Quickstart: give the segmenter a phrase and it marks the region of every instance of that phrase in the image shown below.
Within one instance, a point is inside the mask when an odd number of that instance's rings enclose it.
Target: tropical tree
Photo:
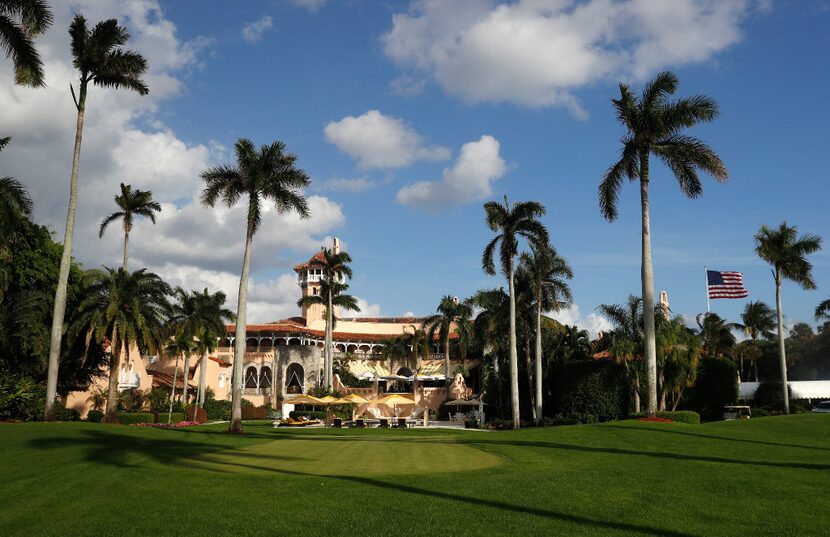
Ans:
[[[640,181],[642,243],[642,294],[644,314],[644,346],[648,387],[647,414],[653,416],[657,411],[655,331],[654,322],[654,278],[652,262],[649,207],[650,155],[654,155],[665,163],[679,182],[680,189],[687,197],[696,198],[702,194],[702,186],[698,173],[700,169],[719,181],[725,181],[729,175],[719,156],[701,140],[682,134],[683,130],[699,123],[712,121],[719,114],[716,102],[708,96],[698,96],[670,101],[669,97],[677,90],[678,78],[670,72],[662,72],[647,84],[640,96],[636,96],[625,84],[620,83],[620,98],[612,100],[618,119],[627,130],[621,140],[622,146],[620,159],[607,170],[598,189],[601,214],[610,222],[617,218],[617,201],[624,179]]]
[[[422,327],[428,335],[430,341],[440,341],[444,349],[445,374],[448,384],[452,382],[452,372],[450,368],[450,336],[458,322],[463,319],[469,319],[472,315],[472,311],[466,303],[459,301],[457,297],[453,297],[449,295],[444,295],[440,301],[435,314],[428,317],[422,322]]]
[[[661,313],[656,320],[656,349],[659,366],[659,410],[666,410],[666,398],[671,396],[671,410],[676,410],[686,388],[693,386],[696,382],[698,367],[701,355],[701,339],[692,332],[686,325],[682,317],[669,318]]]
[[[818,235],[806,234],[799,236],[796,226],[788,226],[785,221],[776,228],[770,228],[763,225],[755,236],[756,252],[761,258],[772,266],[776,292],[776,304],[779,354],[785,414],[789,412],[789,398],[787,384],[787,370],[781,292],[782,279],[787,279],[808,290],[816,288],[812,273],[812,264],[807,260],[807,256],[821,249],[821,239]]]
[[[235,145],[236,164],[216,166],[206,170],[200,175],[206,184],[200,199],[204,205],[211,207],[221,198],[228,207],[234,206],[243,196],[247,197],[247,221],[244,253],[240,280],[235,335],[232,399],[232,418],[228,429],[233,432],[242,432],[241,406],[243,380],[243,363],[246,344],[247,294],[253,237],[261,224],[263,203],[270,200],[275,204],[278,214],[295,212],[302,218],[309,218],[310,210],[301,190],[311,183],[306,173],[295,166],[296,156],[286,152],[284,143],[277,141],[258,150],[249,139],[239,139]]]
[[[530,280],[531,291],[535,305],[535,384],[536,406],[535,413],[537,424],[543,420],[542,358],[542,311],[557,311],[572,304],[572,296],[570,288],[565,280],[573,278],[573,273],[567,261],[562,257],[548,244],[540,248],[531,246],[531,253],[522,253],[520,260],[521,267],[525,270]]]
[[[324,383],[329,390],[333,388],[333,352],[332,331],[336,322],[334,311],[334,307],[340,307],[348,310],[359,311],[356,298],[343,294],[348,288],[344,280],[352,278],[352,271],[348,264],[353,260],[347,252],[336,252],[332,249],[322,248],[321,256],[313,258],[309,263],[310,268],[320,269],[322,274],[320,291],[320,295],[309,295],[298,302],[299,306],[315,304],[319,304],[325,307],[326,318],[324,352]]]
[[[709,312],[704,314],[700,314],[695,318],[699,328],[699,335],[702,340],[704,353],[710,357],[723,357],[733,348],[736,342],[736,338],[732,332],[733,329],[741,329],[740,325],[727,322],[716,313]]]
[[[632,385],[635,413],[640,413],[640,372],[635,360],[642,358],[643,338],[643,303],[641,298],[630,295],[625,305],[610,304],[602,304],[597,309],[612,322],[614,329],[607,335],[611,342],[610,355],[615,362],[624,366],[627,375]]]
[[[826,319],[830,320],[830,298],[820,303],[816,308],[815,312],[815,316],[817,320]]]
[[[222,291],[211,294],[206,287],[202,293],[193,292],[196,298],[195,311],[195,316],[198,321],[194,327],[194,333],[197,339],[195,346],[195,350],[199,357],[199,369],[200,373],[198,387],[197,407],[203,408],[206,394],[206,378],[208,354],[214,352],[218,344],[218,340],[226,335],[226,324],[235,321],[235,315],[231,310],[224,307],[226,296]]]
[[[516,333],[516,300],[514,274],[515,270],[515,259],[518,254],[519,239],[523,238],[532,246],[543,248],[549,243],[548,232],[544,226],[538,219],[545,214],[544,205],[531,201],[510,204],[505,195],[504,204],[489,202],[484,204],[487,226],[498,235],[486,245],[482,258],[482,268],[487,275],[495,275],[497,269],[493,259],[498,248],[499,254],[500,268],[508,280],[510,309],[509,314],[509,353],[512,421],[514,428],[520,428],[520,414],[518,384],[518,363]]]
[[[117,219],[122,219],[124,232],[123,269],[127,271],[128,263],[128,248],[129,236],[136,216],[142,216],[148,218],[155,224],[155,213],[161,211],[160,203],[154,202],[151,191],[133,190],[131,186],[120,183],[121,194],[114,197],[115,201],[120,210],[113,212],[102,221],[99,230],[99,238],[103,237],[106,227]]]
[[[136,346],[141,354],[153,352],[160,347],[165,319],[169,318],[170,308],[168,297],[173,290],[160,277],[143,269],[130,273],[121,269],[107,268],[103,271],[88,271],[87,276],[89,283],[86,296],[79,304],[71,330],[74,335],[85,333],[88,340],[102,345],[106,339],[110,342],[110,353],[107,410],[107,421],[117,421],[118,386],[122,349],[126,352],[128,363],[132,346]]]
[[[765,339],[771,339],[774,335],[773,331],[776,327],[776,314],[764,303],[760,301],[750,301],[745,306],[743,313],[741,315],[742,323],[736,326],[749,336],[753,347],[757,349],[757,341],[761,336]],[[758,351],[752,355],[751,362],[751,366],[754,371],[756,383],[758,380],[758,372],[757,357]]]
[[[356,297],[346,294],[349,287],[347,283],[341,283],[344,276],[351,276],[351,270],[346,264],[351,258],[344,252],[339,254],[335,254],[327,260],[334,261],[339,256],[345,255],[342,262],[338,261],[336,265],[330,265],[323,271],[330,270],[332,266],[339,266],[340,268],[329,274],[324,274],[320,281],[320,295],[309,295],[301,298],[298,302],[298,306],[302,307],[314,304],[324,305],[326,317],[324,359],[325,378],[323,382],[330,392],[333,388],[333,371],[332,334],[333,330],[336,326],[336,317],[333,312],[335,306],[344,310],[360,311]],[[326,255],[332,254],[327,249]]]
[[[0,48],[4,50],[7,58],[11,59],[14,66],[16,83],[22,85],[33,87],[45,87],[43,64],[33,42],[33,38],[43,33],[51,25],[53,18],[51,10],[46,2],[42,0],[0,0]]]
[[[4,177],[0,179],[0,238],[0,247],[1,249],[21,219],[30,217],[33,205],[30,197],[28,193],[21,183],[12,177]],[[0,138],[0,151],[10,142],[10,137]]]
[[[76,14],[70,26],[71,47],[73,63],[79,74],[79,91],[77,96],[70,85],[77,112],[76,128],[65,233],[52,319],[47,381],[45,416],[47,420],[55,420],[54,400],[57,386],[58,366],[66,305],[67,286],[71,262],[77,200],[77,187],[82,137],[88,87],[90,83],[103,87],[118,89],[129,89],[141,95],[147,95],[149,90],[141,79],[147,68],[146,60],[139,54],[123,48],[129,38],[128,32],[113,19],[99,22],[90,30],[83,15]]]
[[[182,330],[179,330],[172,339],[168,341],[164,348],[169,356],[174,354],[175,358],[173,381],[169,404],[168,417],[168,425],[172,420],[172,413],[175,397],[179,358],[185,356],[185,365],[183,373],[183,388],[184,392],[183,399],[184,404],[186,404],[186,392],[188,384],[188,366],[189,358],[195,348],[195,342],[192,336],[186,333]]]

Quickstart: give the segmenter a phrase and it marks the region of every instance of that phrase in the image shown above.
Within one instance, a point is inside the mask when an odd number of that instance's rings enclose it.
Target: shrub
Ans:
[[[118,414],[118,421],[125,425],[130,425],[136,423],[154,423],[154,414],[149,412],[136,412],[134,413],[122,413]]]
[[[171,417],[169,422],[173,424],[185,421],[185,416],[184,412],[174,412],[170,415]],[[168,423],[168,412],[158,413],[157,423]]]
[[[691,392],[688,403],[689,408],[698,412],[704,421],[722,420],[724,406],[732,404],[738,399],[737,368],[733,362],[725,358],[710,358],[702,359],[698,367],[698,375],[696,383]]]
[[[118,393],[118,405],[119,411],[133,412],[134,411],[140,411],[144,405],[147,398],[146,393],[140,389],[136,388],[132,388]]]
[[[267,419],[268,409],[264,406],[247,406],[243,405],[241,409],[242,413],[242,420],[262,420]]]
[[[513,429],[513,424],[512,420],[502,419],[494,419],[488,423],[488,428],[491,429],[502,430],[506,430]]]
[[[208,420],[212,421],[221,420],[227,421],[231,419],[231,415],[232,405],[231,401],[224,400],[208,399],[206,398],[204,406]]]
[[[150,410],[157,412],[162,412],[168,408],[169,406],[170,393],[165,388],[159,387],[155,387],[147,394],[146,398],[149,404]]]
[[[204,423],[208,421],[206,412],[204,408],[198,408],[194,405],[187,405],[185,409],[184,415],[186,420],[200,423]]]
[[[77,410],[72,409],[68,409],[61,404],[60,402],[56,402],[55,408],[56,410],[56,421],[80,421],[80,415]]]
[[[256,406],[251,401],[244,398],[242,398],[240,404],[243,409],[247,407],[249,407],[248,408]]]
[[[661,411],[656,413],[656,417],[673,421],[673,422],[684,423],[695,425],[699,425],[701,421],[700,415],[696,412],[692,411]],[[638,419],[646,417],[645,413],[631,414],[629,417],[633,419]]]
[[[771,415],[769,411],[763,408],[758,407],[758,408],[753,407],[752,409],[751,407],[751,417],[754,418],[767,417]]]
[[[0,419],[24,420],[25,421],[42,419],[45,405],[45,390],[44,386],[23,375],[6,375],[0,374]]]
[[[769,411],[783,411],[783,396],[781,382],[762,382],[758,387],[753,397],[752,401],[754,406],[763,408]],[[788,385],[788,393],[791,393],[791,387]],[[792,407],[792,399],[790,402]]]
[[[546,417],[543,422],[545,426],[558,426],[565,425],[586,424],[595,423],[598,421],[596,416],[592,414],[581,413],[577,412],[573,412],[566,415],[564,414],[558,414],[552,417]]]
[[[623,369],[613,363],[592,361],[573,361],[562,367],[557,379],[557,388],[556,392],[559,396],[553,409],[566,418],[571,417],[578,423],[586,423],[619,419],[627,415],[628,411],[629,390]]]
[[[87,421],[93,423],[100,423],[104,415],[103,411],[93,409],[88,412],[87,417]]]

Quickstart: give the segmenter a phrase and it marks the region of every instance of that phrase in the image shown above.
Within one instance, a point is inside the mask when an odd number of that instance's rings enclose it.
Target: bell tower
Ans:
[[[324,259],[324,247],[320,247],[322,248],[316,253],[306,262],[295,266],[294,269],[298,276],[298,284],[301,289],[301,296],[319,296],[321,292],[322,268],[312,266],[315,261]],[[303,305],[301,311],[301,315],[306,321],[306,325],[310,326],[312,322],[325,320],[325,306],[322,304]],[[332,250],[335,254],[340,252],[340,240],[336,236],[333,240]],[[339,314],[339,308],[335,308],[334,312],[335,316]]]

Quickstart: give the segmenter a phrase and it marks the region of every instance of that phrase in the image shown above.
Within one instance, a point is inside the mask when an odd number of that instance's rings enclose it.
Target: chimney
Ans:
[[[339,253],[340,253],[340,242],[339,238],[335,237],[333,239],[333,246],[332,250],[335,255]]]

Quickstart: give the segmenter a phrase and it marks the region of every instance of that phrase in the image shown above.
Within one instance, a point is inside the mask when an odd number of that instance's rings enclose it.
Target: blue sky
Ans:
[[[537,200],[545,204],[553,244],[573,264],[575,308],[561,318],[595,329],[604,325],[592,312],[599,303],[622,303],[630,293],[639,294],[639,203],[637,186],[627,183],[619,201],[620,219],[607,224],[598,211],[596,188],[604,171],[618,156],[620,130],[609,103],[622,79],[639,89],[643,81],[664,68],[680,76],[680,97],[704,92],[719,101],[722,117],[693,131],[719,152],[730,171],[730,181],[723,186],[706,177],[703,198],[686,200],[665,167],[654,164],[651,191],[656,290],[667,289],[674,312],[689,317],[706,310],[703,267],[743,271],[750,298],[775,303],[770,271],[754,254],[753,235],[761,224],[776,225],[784,220],[830,239],[826,205],[830,78],[825,51],[830,48],[828,3],[776,2],[678,3],[670,14],[659,3],[593,1],[563,8],[558,1],[469,2],[470,13],[434,2],[270,1],[244,3],[202,2],[198,10],[183,2],[153,3],[143,20],[133,9],[113,8],[151,49],[154,29],[174,27],[169,60],[162,46],[148,55],[166,66],[156,74],[176,80],[151,106],[136,109],[116,128],[120,140],[166,136],[160,146],[178,147],[191,167],[228,161],[235,139],[244,136],[259,144],[282,139],[314,181],[309,193],[318,197],[324,221],[301,231],[268,220],[255,241],[255,300],[260,300],[259,321],[286,315],[296,292],[284,277],[328,236],[342,237],[354,259],[353,291],[375,315],[428,314],[444,293],[466,297],[481,288],[503,285],[501,279],[485,277],[480,268],[481,250],[492,235],[484,224],[482,202],[490,199]],[[216,283],[236,299],[231,277],[240,264],[243,227],[236,230],[240,240],[219,255],[187,254],[188,233],[201,233],[198,216],[156,228],[141,226],[136,255],[149,266],[189,286]],[[817,303],[830,295],[830,244],[812,258],[818,291],[805,291],[785,284],[784,301],[788,321],[809,321]],[[172,173],[159,188],[159,198],[185,213],[199,187],[197,173],[183,166],[181,179]],[[118,243],[99,250],[79,245],[78,256],[87,264],[118,263]],[[736,321],[745,301],[713,301],[713,310]],[[616,9],[634,23],[628,28],[603,19]],[[121,168],[138,188],[149,172]],[[20,136],[31,144],[42,138],[34,129]],[[47,220],[60,203],[38,212]],[[112,195],[101,185],[101,208]],[[396,145],[383,144],[394,134],[403,136]],[[299,232],[305,240],[279,239]],[[96,169],[91,156],[82,169]]]

